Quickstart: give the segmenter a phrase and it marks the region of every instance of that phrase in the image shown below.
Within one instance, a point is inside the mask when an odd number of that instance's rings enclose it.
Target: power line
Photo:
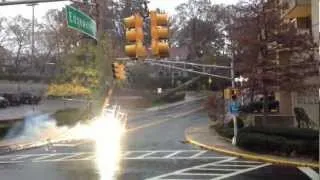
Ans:
[[[65,1],[69,1],[67,0],[25,0],[9,1],[4,1],[6,0],[0,2],[0,6],[16,5],[21,4],[30,4],[43,3],[54,2]]]

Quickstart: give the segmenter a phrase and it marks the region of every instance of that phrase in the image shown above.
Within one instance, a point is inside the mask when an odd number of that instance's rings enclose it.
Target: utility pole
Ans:
[[[230,68],[230,74],[231,78],[232,88],[235,88],[235,79],[234,75],[235,77],[234,68],[234,54],[232,54],[231,62],[230,66],[231,70]]]
[[[34,66],[34,26],[35,22],[34,9],[37,4],[38,3],[31,3],[33,4],[29,4],[26,6],[31,6],[32,8],[32,29],[31,44],[31,65],[33,69]]]

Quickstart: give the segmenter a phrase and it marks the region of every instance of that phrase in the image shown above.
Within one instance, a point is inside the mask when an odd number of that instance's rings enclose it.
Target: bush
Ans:
[[[298,153],[296,154],[311,156],[315,158],[318,157],[318,145],[319,141],[317,131],[312,130],[308,129],[288,128],[262,128],[248,127],[240,130],[239,129],[237,145],[240,147],[258,152],[265,152],[290,155],[293,152]]]
[[[0,127],[0,138],[2,139],[7,133],[11,127],[7,126],[5,127]]]
[[[253,133],[260,133],[277,136],[282,136],[291,139],[296,139],[313,140],[318,138],[318,133],[316,130],[299,128],[281,128],[255,127],[247,127],[241,130],[242,132]]]
[[[66,84],[50,84],[48,87],[47,95],[53,97],[51,96],[60,97],[64,97],[81,96],[87,96],[91,94],[91,90],[81,85],[68,83],[64,83]]]
[[[241,107],[240,110],[245,113],[252,113],[256,112],[261,113],[263,110],[263,101],[256,101],[258,102],[253,102],[247,105]],[[279,107],[279,101],[269,101],[268,103],[267,101],[268,111],[271,112],[271,110],[275,110],[278,111]]]

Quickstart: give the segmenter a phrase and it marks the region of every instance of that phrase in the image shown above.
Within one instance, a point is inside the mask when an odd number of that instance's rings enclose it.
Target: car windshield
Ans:
[[[320,124],[320,32],[319,15],[320,0],[0,0],[0,180],[191,180],[205,179],[216,180],[263,180],[267,179],[294,180],[320,180],[319,146]]]

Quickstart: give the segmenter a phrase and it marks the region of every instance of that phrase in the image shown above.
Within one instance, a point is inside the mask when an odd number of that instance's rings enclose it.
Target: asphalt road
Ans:
[[[121,152],[118,159],[113,154],[112,148],[105,149],[105,152],[97,153],[95,143],[91,141],[76,141],[56,143],[49,146],[4,155],[0,157],[0,180],[15,180],[19,179],[28,180],[40,179],[51,180],[94,180],[98,179],[105,180],[117,179],[121,180],[164,179],[239,179],[247,180],[274,179],[306,180],[316,176],[316,171],[309,168],[302,168],[275,166],[267,163],[250,161],[224,155],[200,149],[184,143],[184,130],[193,124],[208,123],[207,117],[205,111],[196,111],[200,106],[200,102],[193,102],[161,111],[142,113],[133,119],[129,119],[128,130],[122,138],[121,143]],[[113,139],[112,137],[105,139],[106,143]]]

